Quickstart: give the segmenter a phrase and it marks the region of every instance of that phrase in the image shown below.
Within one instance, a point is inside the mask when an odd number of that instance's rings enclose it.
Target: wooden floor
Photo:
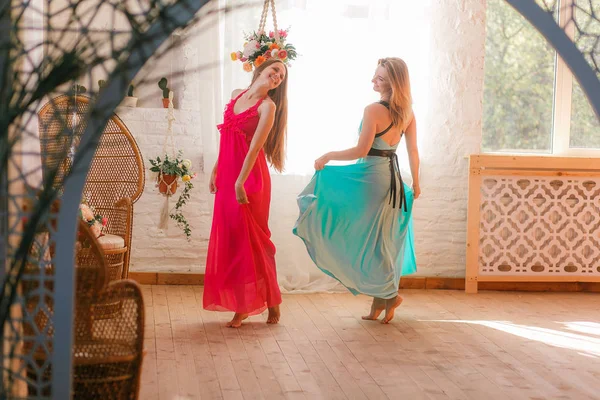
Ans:
[[[600,293],[535,293],[481,292],[476,295],[466,295],[461,291],[402,291],[405,300],[391,325],[363,321],[359,318],[369,307],[368,297],[345,295],[284,295],[281,324],[267,327],[264,316],[253,317],[239,330],[223,327],[232,314],[202,311],[202,288],[191,286],[145,286],[146,318],[146,356],[143,367],[141,399],[411,399],[600,399]]]

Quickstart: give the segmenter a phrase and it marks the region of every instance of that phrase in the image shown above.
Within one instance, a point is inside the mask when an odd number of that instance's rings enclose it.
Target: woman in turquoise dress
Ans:
[[[365,108],[357,146],[344,150],[327,153],[315,161],[316,174],[298,197],[300,213],[293,232],[303,240],[313,261],[323,272],[339,281],[354,295],[361,293],[373,297],[370,313],[362,319],[376,320],[385,309],[384,323],[389,323],[402,300],[398,293],[400,277],[416,272],[416,264],[411,213],[414,199],[419,197],[419,159],[416,134],[416,122],[412,112],[409,76],[405,62],[398,58],[385,58],[379,60],[373,80],[373,89],[380,94],[382,100]],[[396,151],[403,135],[405,138],[413,182],[412,189],[402,182]],[[344,161],[357,160],[354,164],[339,166],[325,166],[332,160]]]

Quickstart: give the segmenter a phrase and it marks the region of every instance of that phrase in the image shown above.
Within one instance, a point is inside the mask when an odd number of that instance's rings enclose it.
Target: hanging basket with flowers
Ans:
[[[297,57],[296,48],[287,41],[289,29],[283,30],[278,30],[274,0],[265,0],[258,31],[244,35],[245,43],[242,50],[230,53],[232,61],[241,61],[245,71],[249,72],[258,67],[268,59],[273,58],[278,59],[287,64]],[[266,34],[265,27],[268,12],[270,7],[271,9],[273,18],[274,30]]]
[[[176,156],[173,135],[173,123],[175,119],[173,104],[173,92],[166,87],[166,79],[158,85],[168,91],[167,118],[168,124],[163,147],[164,157],[162,158],[158,156],[153,159],[149,159],[151,166],[150,171],[156,173],[157,180],[156,186],[165,199],[160,213],[159,228],[165,230],[168,228],[168,218],[173,219],[185,234],[188,241],[191,239],[191,227],[183,213],[182,209],[190,198],[190,192],[193,187],[191,180],[197,176],[192,171],[192,164],[190,160],[182,158],[182,152],[180,149]],[[169,198],[176,193],[179,179],[183,182],[184,187],[172,211],[169,206]]]
[[[149,160],[152,166],[149,170],[158,174],[156,186],[158,187],[159,193],[165,196],[167,201],[165,209],[168,213],[168,197],[175,194],[177,189],[179,178],[183,182],[184,188],[180,194],[175,206],[173,210],[169,213],[169,217],[174,220],[177,224],[184,232],[188,240],[190,240],[191,234],[191,228],[187,220],[182,211],[182,209],[190,198],[190,192],[193,187],[191,180],[197,176],[191,171],[192,165],[191,161],[187,159],[182,159],[182,153],[180,150],[177,156],[173,158],[166,155],[162,159],[158,157]],[[161,227],[165,226],[167,221],[161,221]]]

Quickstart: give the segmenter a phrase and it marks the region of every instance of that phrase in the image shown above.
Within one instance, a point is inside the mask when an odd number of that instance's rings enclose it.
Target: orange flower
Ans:
[[[272,43],[269,48],[271,50],[275,49],[279,49],[281,47],[276,43]]]
[[[237,59],[237,52],[232,52],[230,55],[232,61],[236,61]]]
[[[251,64],[249,62],[245,62],[243,65],[243,67],[244,71],[249,72],[251,72],[253,68]]]
[[[265,62],[266,58],[263,56],[258,56],[254,62],[254,64],[257,68],[258,67],[263,63]]]
[[[286,59],[288,54],[286,50],[280,50],[278,53],[278,57],[282,60],[285,60]]]

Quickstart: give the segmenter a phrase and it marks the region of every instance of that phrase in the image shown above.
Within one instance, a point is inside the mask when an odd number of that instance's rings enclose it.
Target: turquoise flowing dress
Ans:
[[[395,151],[398,145],[391,146],[381,138],[389,128],[376,135],[370,154],[374,154],[358,160],[355,164],[340,166],[326,166],[322,171],[317,171],[310,182],[297,198],[300,214],[292,232],[303,240],[310,256],[318,268],[344,285],[354,295],[361,293],[366,295],[384,299],[394,298],[398,293],[400,277],[416,272],[416,261],[412,222],[413,191],[401,180]]]

